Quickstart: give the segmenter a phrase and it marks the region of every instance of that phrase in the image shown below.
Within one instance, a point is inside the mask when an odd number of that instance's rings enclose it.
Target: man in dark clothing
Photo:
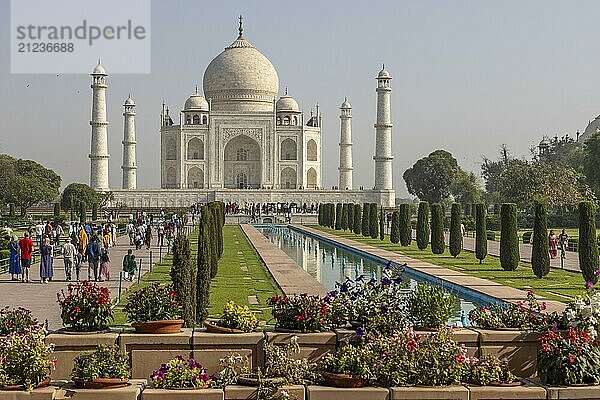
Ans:
[[[101,252],[98,236],[94,236],[91,241],[88,245],[86,250],[86,254],[89,265],[88,268],[88,280],[91,280],[91,272],[93,271],[94,280],[98,282],[99,263]]]

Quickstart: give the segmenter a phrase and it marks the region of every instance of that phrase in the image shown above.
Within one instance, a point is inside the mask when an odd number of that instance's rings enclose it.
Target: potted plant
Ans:
[[[340,348],[336,353],[325,356],[321,362],[322,374],[326,385],[330,386],[348,388],[358,388],[367,386],[372,376],[371,367],[373,360],[372,351],[367,347],[356,347],[351,345],[347,345]]]
[[[252,332],[258,325],[258,320],[253,312],[246,306],[237,305],[233,301],[229,301],[224,307],[221,317],[216,323],[204,322],[207,332],[216,333],[245,333]]]
[[[533,291],[528,291],[526,301],[521,301],[517,304],[510,303],[500,304],[495,304],[487,306],[482,306],[474,309],[469,312],[469,320],[475,326],[483,329],[500,330],[534,330],[532,331],[544,330],[548,325],[548,316],[543,312],[546,308],[546,302],[539,303]]]
[[[178,302],[176,293],[171,285],[162,285],[156,282],[154,282],[149,285],[130,294],[127,298],[127,303],[123,308],[136,332],[158,334],[171,334],[180,332],[183,324],[184,320],[178,318],[181,312],[181,308]]]
[[[272,307],[272,314],[276,321],[275,329],[284,332],[321,332],[327,330],[327,315],[329,311],[328,305],[318,296],[310,296],[304,293],[296,295],[292,297],[272,297],[268,300],[268,304]]]
[[[11,310],[10,305],[0,309],[0,336],[6,336],[12,333],[23,333],[32,327],[38,324],[38,320],[32,315],[31,311],[22,307],[12,308]]]
[[[435,330],[440,328],[446,324],[448,320],[453,314],[459,305],[457,297],[438,286],[434,286],[426,283],[419,283],[415,289],[408,294],[407,303],[407,310],[411,321],[416,329],[429,330]]]
[[[93,332],[104,331],[114,319],[112,303],[111,302],[109,289],[87,281],[84,281],[76,284],[69,284],[67,288],[67,293],[62,289],[57,294],[57,300],[61,308],[61,316],[63,323],[67,328],[67,332]]]
[[[73,362],[72,379],[77,388],[95,389],[102,388],[114,388],[127,386],[130,374],[129,360],[127,355],[119,350],[117,346],[103,344],[98,346],[96,350],[82,353],[75,358]]]
[[[50,357],[53,351],[53,344],[47,344],[45,341],[45,332],[43,328],[39,326],[32,326],[21,333],[11,332],[7,337],[0,339],[0,390],[26,390],[30,391],[36,388],[46,386],[50,383],[50,370],[55,364],[57,360],[50,361]]]
[[[191,357],[187,361],[183,356],[179,355],[178,356],[163,364],[158,370],[154,371],[150,377],[154,388],[161,389],[173,389],[177,390],[190,389],[204,389],[210,387],[211,379],[204,367]]]
[[[540,339],[540,344],[538,349],[537,366],[538,375],[542,383],[553,386],[576,385],[591,385],[600,383],[600,349],[592,340],[587,330],[580,331],[570,328],[564,332],[550,331]]]
[[[485,355],[478,359],[473,357],[469,359],[468,367],[464,380],[468,383],[483,386],[520,386],[524,383],[520,381],[510,372],[508,364],[506,361],[501,361],[494,355]]]

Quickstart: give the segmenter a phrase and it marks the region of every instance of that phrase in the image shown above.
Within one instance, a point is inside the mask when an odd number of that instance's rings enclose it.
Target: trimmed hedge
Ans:
[[[429,241],[430,230],[429,227],[429,202],[420,202],[419,204],[417,220],[416,237],[417,245],[420,250],[423,250],[427,248]]]
[[[433,254],[443,254],[445,250],[444,225],[444,211],[442,205],[438,203],[431,204],[431,249]]]
[[[535,212],[533,232],[532,255],[531,261],[532,269],[537,278],[541,278],[547,275],[550,270],[550,263],[548,235],[547,222],[547,213],[546,206],[540,202],[536,202],[535,207]]]
[[[449,246],[450,254],[454,257],[458,256],[462,250],[463,241],[461,225],[461,207],[459,203],[453,203],[451,207],[450,235],[449,240]]]
[[[589,201],[584,201],[579,204],[579,264],[584,278],[586,282],[596,283],[598,278],[595,274],[596,270],[600,269],[597,237],[596,230],[595,205]]]
[[[513,203],[504,203],[501,208],[501,227],[500,250],[500,260],[502,268],[507,271],[512,271],[517,268],[520,260],[519,245],[517,230],[517,206]]]
[[[487,255],[487,240],[486,217],[486,213],[485,204],[479,203],[476,208],[476,236],[475,243],[476,241],[475,255],[481,264]]]
[[[360,204],[354,204],[354,209],[353,218],[354,216],[353,232],[357,235],[361,234],[362,228],[362,208]]]
[[[412,205],[408,203],[400,204],[398,217],[399,221],[399,239],[402,246],[409,246],[412,241],[412,228],[411,224],[412,210]]]

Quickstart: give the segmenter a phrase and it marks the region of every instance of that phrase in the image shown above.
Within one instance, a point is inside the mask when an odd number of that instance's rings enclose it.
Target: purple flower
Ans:
[[[384,314],[386,314],[388,311],[388,307],[381,305],[383,306],[378,307],[380,308],[380,312]]]
[[[360,339],[365,336],[365,331],[363,327],[361,326],[360,326],[356,328],[355,332],[358,339]]]
[[[400,275],[398,276],[394,279],[394,283],[397,284],[399,284],[403,282],[403,277]]]
[[[383,277],[381,281],[381,283],[383,286],[387,286],[391,284],[393,282],[387,277]]]
[[[595,269],[594,273],[596,276],[600,276],[600,269],[596,270]]]
[[[344,283],[340,286],[340,292],[342,293],[346,293],[348,290],[348,286],[346,282]]]
[[[553,321],[552,326],[552,331],[556,333],[557,331],[558,333],[558,325],[557,321]]]
[[[585,287],[588,288],[592,287],[594,284],[593,282],[589,281],[588,281],[585,283]]]
[[[177,357],[178,360],[183,361],[186,359],[180,354],[178,354]]]

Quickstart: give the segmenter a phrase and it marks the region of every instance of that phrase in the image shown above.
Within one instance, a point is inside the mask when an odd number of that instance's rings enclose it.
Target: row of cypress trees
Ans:
[[[383,216],[383,211],[379,211],[376,203],[365,203],[361,208],[361,204],[347,203],[326,203],[319,206],[318,215],[318,221],[319,225],[333,229],[340,230],[349,230],[357,235],[361,234],[366,237],[376,238],[379,237],[382,241],[385,236],[385,222]]]
[[[223,202],[212,202],[201,207],[198,222],[198,246],[197,259],[195,263],[191,260],[191,253],[190,240],[184,233],[180,233],[175,239],[173,245],[173,263],[170,274],[174,287],[182,305],[182,316],[187,327],[191,327],[204,321],[208,315],[208,311],[211,279],[216,276],[218,269],[218,262],[223,253],[223,227],[225,223],[225,210]]]

